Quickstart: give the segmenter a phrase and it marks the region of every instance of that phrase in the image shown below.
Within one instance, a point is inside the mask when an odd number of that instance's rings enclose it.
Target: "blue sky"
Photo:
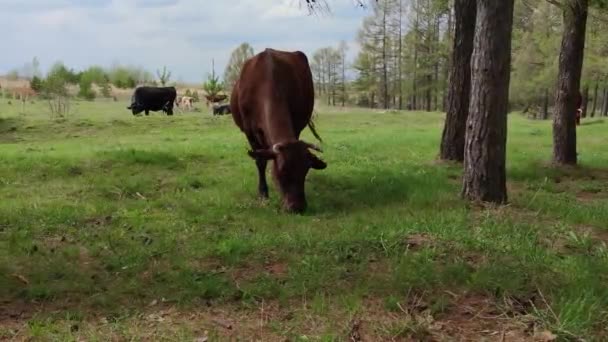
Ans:
[[[341,39],[349,42],[349,53],[352,57],[358,49],[354,41],[362,18],[370,12],[356,7],[353,0],[329,0],[333,9],[330,15],[309,16],[298,0],[0,0],[0,30],[3,34],[3,47],[0,62],[0,75],[20,66],[37,56],[44,70],[57,61],[62,61],[68,66],[80,69],[93,64],[107,66],[117,63],[139,65],[153,72],[165,65],[173,72],[173,79],[191,82],[201,82],[211,70],[211,60],[215,58],[216,72],[222,72],[232,50],[242,42],[250,42],[257,52],[266,47],[289,50],[301,50],[308,54],[321,47],[338,44]]]

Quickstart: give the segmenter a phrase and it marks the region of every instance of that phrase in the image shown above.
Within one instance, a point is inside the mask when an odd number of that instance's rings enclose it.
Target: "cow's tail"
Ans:
[[[308,123],[308,126],[311,131],[316,139],[320,142],[322,143],[323,142],[321,138],[316,130],[316,128],[312,118],[311,118]]]

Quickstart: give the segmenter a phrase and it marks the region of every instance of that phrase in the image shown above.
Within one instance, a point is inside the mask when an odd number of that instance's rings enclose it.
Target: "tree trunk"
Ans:
[[[590,87],[586,86],[583,88],[583,92],[582,97],[583,95],[582,104],[582,112],[581,116],[582,118],[586,118],[587,116],[587,111],[589,99],[589,88]]]
[[[602,117],[608,116],[608,89],[604,88],[603,105],[601,115]]]
[[[430,74],[426,76],[426,88],[427,86],[425,98],[426,96],[426,102],[425,109],[427,112],[431,112],[432,108],[431,109],[432,99],[432,88],[433,78],[432,74]]]
[[[462,196],[473,201],[503,203],[507,202],[506,177],[506,161],[507,117],[510,74],[512,32],[513,21],[514,0],[478,0],[476,28],[471,66],[471,100],[466,135],[463,185]]]
[[[387,20],[387,2],[385,2],[383,6],[383,20],[382,55],[382,63],[383,71],[382,75],[383,89],[383,105],[384,109],[389,109],[389,99],[388,76],[388,56],[387,47],[388,43]]]
[[[347,94],[346,89],[346,52],[342,50],[342,107],[345,107],[346,98]]]
[[[403,0],[399,0],[399,22],[398,41],[399,39],[398,48],[398,109],[403,111],[403,72],[402,68],[403,60],[403,36],[402,32],[403,24]]]
[[[541,113],[541,119],[543,120],[547,120],[549,116],[548,112],[549,100],[549,89],[547,88],[545,88],[544,96],[543,101]]]
[[[586,24],[588,11],[588,0],[568,0],[564,6],[563,13],[564,28],[559,63],[559,69],[553,127],[553,159],[554,163],[574,165],[577,163],[576,136],[576,103],[579,92],[584,53]]]
[[[598,88],[599,86],[597,82],[595,84],[594,91],[592,109],[590,115],[592,118],[595,116],[596,109],[598,97]]]
[[[453,43],[452,59],[449,80],[449,86],[447,102],[447,112],[440,150],[440,159],[463,162],[464,158],[464,152],[466,125],[469,110],[471,79],[471,73],[470,64],[475,32],[476,0],[455,0],[454,8],[455,14],[455,35]]]
[[[416,14],[415,13],[414,32],[414,46],[413,48],[414,52],[413,65],[412,92],[413,90],[412,100],[413,110],[418,110],[417,95],[417,80],[418,58],[418,38],[419,14],[417,10],[415,10]]]

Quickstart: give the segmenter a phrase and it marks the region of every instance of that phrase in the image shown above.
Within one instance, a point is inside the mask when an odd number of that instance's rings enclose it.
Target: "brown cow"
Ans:
[[[312,144],[299,140],[300,133],[310,122],[314,104],[314,91],[311,71],[306,55],[300,51],[290,52],[268,49],[245,61],[238,79],[233,88],[231,99],[231,111],[236,124],[246,136],[252,149],[248,154],[255,160],[259,176],[258,191],[261,198],[268,198],[268,189],[265,173],[268,160],[273,160],[272,172],[273,178],[281,193],[283,206],[287,211],[299,213],[303,212],[307,206],[304,187],[305,179],[310,168],[321,170],[326,168],[326,163],[311,153],[310,149],[321,152],[320,148]]]

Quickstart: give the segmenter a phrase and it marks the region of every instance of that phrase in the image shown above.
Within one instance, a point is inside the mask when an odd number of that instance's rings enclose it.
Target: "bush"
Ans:
[[[66,79],[66,75],[61,68],[53,68],[45,80],[43,88],[43,97],[48,99],[49,108],[51,113],[51,117],[62,118],[68,115],[70,110],[70,104],[67,86],[69,81]]]
[[[198,91],[194,90],[192,94],[193,102],[199,102],[200,100],[199,96]]]
[[[87,100],[91,101],[95,99],[96,95],[95,91],[92,89],[92,85],[95,77],[97,76],[92,73],[86,72],[81,75],[80,82],[80,87],[79,91],[78,96]]]
[[[192,96],[192,94],[190,90],[191,89],[187,89],[185,93],[185,96],[190,97]]]
[[[40,77],[36,76],[33,76],[31,81],[30,82],[30,88],[38,93],[42,91],[43,89],[43,81]]]
[[[109,83],[110,82],[106,81],[101,84],[101,88],[102,96],[106,98],[110,98],[112,96],[111,92],[111,88]]]

